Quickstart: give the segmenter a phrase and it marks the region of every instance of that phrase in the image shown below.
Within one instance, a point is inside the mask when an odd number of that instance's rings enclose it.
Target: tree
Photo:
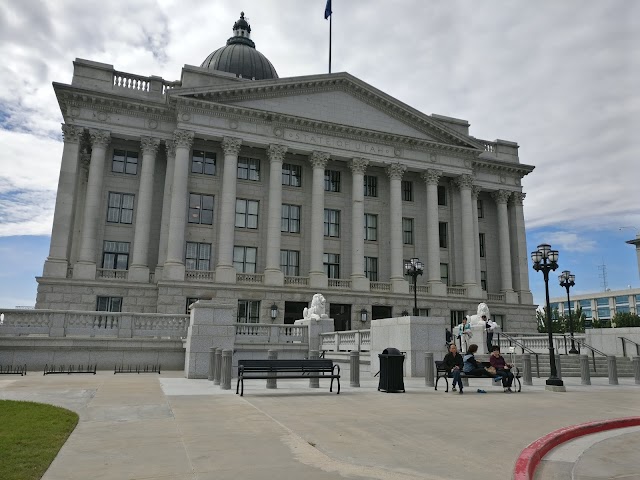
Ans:
[[[611,324],[617,327],[640,327],[640,318],[637,314],[626,312],[616,312],[611,320]]]
[[[570,322],[569,315],[560,315],[558,309],[554,309],[552,312],[552,333],[557,333],[562,334],[570,332]],[[585,323],[586,317],[581,308],[580,305],[576,310],[572,312],[571,318],[573,319],[573,329],[574,333],[583,333],[585,330]],[[546,327],[546,306],[543,309],[536,312],[536,317],[538,324],[538,333],[547,333],[548,331]]]

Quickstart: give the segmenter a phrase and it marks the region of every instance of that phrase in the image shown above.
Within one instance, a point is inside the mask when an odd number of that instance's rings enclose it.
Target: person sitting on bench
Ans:
[[[481,364],[479,364],[475,358],[474,354],[478,351],[478,347],[477,343],[469,345],[467,353],[463,356],[463,372],[469,376],[477,376],[492,377]]]
[[[496,370],[496,375],[502,377],[502,382],[505,393],[512,393],[511,387],[513,382],[514,376],[511,370],[512,365],[507,363],[500,353],[500,347],[496,345],[497,346],[493,346],[492,351],[490,358],[491,367],[492,365]]]
[[[453,378],[452,392],[456,392],[456,383],[459,387],[459,393],[463,395],[463,386],[460,374],[461,374],[463,366],[463,358],[457,351],[457,347],[454,343],[449,346],[449,352],[445,356],[443,360],[443,364],[447,371],[449,377]]]

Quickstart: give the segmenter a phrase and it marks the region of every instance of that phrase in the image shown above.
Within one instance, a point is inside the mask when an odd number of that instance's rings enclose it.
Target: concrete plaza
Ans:
[[[279,380],[277,390],[266,390],[264,381],[246,380],[244,397],[235,394],[235,379],[231,391],[224,391],[207,380],[187,380],[180,371],[157,374],[117,374],[105,371],[94,375],[43,375],[33,372],[25,377],[0,376],[0,399],[16,399],[56,404],[80,413],[78,425],[43,478],[47,480],[123,479],[158,480],[259,479],[272,478],[318,480],[341,478],[398,479],[511,479],[515,460],[524,447],[545,434],[562,427],[600,419],[640,416],[640,386],[633,385],[633,379],[622,378],[619,386],[608,386],[605,379],[595,378],[592,386],[580,386],[580,378],[566,378],[567,393],[552,393],[544,390],[544,379],[534,379],[534,386],[524,387],[522,393],[507,395],[484,380],[472,380],[464,395],[424,387],[424,378],[405,379],[406,393],[378,393],[376,380],[364,379],[360,388],[349,387],[348,375],[344,376],[340,396],[328,392],[328,382],[321,381],[320,389],[309,389],[307,380]],[[639,478],[640,462],[633,448],[640,443],[639,427],[579,438],[552,451],[542,463],[535,478]],[[487,390],[486,394],[475,393],[477,388]]]

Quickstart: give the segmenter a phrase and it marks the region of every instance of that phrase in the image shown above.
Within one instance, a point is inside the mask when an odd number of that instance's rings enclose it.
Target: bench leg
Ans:
[[[340,392],[340,379],[338,378],[336,378],[337,384],[337,392],[335,393],[339,394]]]
[[[238,375],[236,390],[236,394],[240,393],[239,392],[239,388],[240,382],[241,377],[239,376]]]
[[[521,391],[521,383],[519,378],[515,378],[516,382],[517,380],[518,386],[517,392],[520,393]]]

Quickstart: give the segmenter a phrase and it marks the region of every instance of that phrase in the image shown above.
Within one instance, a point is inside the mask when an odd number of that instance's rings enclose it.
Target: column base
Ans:
[[[165,262],[163,270],[163,280],[185,281],[185,273],[186,269],[184,264],[177,262]]]
[[[43,277],[67,278],[68,262],[64,259],[51,258],[47,258],[44,264],[43,273]]]
[[[437,281],[432,281],[434,282],[429,282],[428,284],[430,288],[430,294],[436,296],[446,296],[447,294],[447,286],[441,282]]]
[[[128,279],[129,281],[141,283],[149,283],[149,269],[147,266],[137,265],[131,265],[129,268]]]
[[[97,268],[95,263],[85,262],[78,262],[74,265],[73,272],[73,279],[95,280],[96,276]]]
[[[409,294],[410,292],[409,282],[403,278],[393,278],[393,276],[390,280],[391,286],[391,292],[396,293]]]
[[[469,285],[464,285],[466,289],[468,298],[473,298],[482,299],[484,298],[483,293],[484,293],[480,286],[476,284],[467,284]]]
[[[357,291],[370,291],[370,281],[366,276],[362,275],[351,275],[351,286],[352,290]]]
[[[278,269],[265,269],[264,274],[264,284],[270,286],[284,286],[284,275],[282,271]]]
[[[533,296],[531,291],[527,290],[522,290],[524,291],[519,291],[519,303],[523,305],[533,305]]]
[[[217,284],[218,283],[235,284],[237,280],[236,274],[237,274],[235,267],[231,266],[220,265],[216,268],[215,273],[215,279]]]
[[[566,387],[563,385],[560,386],[556,385],[547,385],[549,384],[545,385],[545,389],[546,391],[557,392],[566,392]]]
[[[501,292],[505,295],[505,303],[514,304],[518,304],[519,302],[519,298],[518,293],[511,290],[509,291],[505,291]]]
[[[322,289],[328,289],[328,279],[324,272],[309,272],[309,285],[311,288]]]

